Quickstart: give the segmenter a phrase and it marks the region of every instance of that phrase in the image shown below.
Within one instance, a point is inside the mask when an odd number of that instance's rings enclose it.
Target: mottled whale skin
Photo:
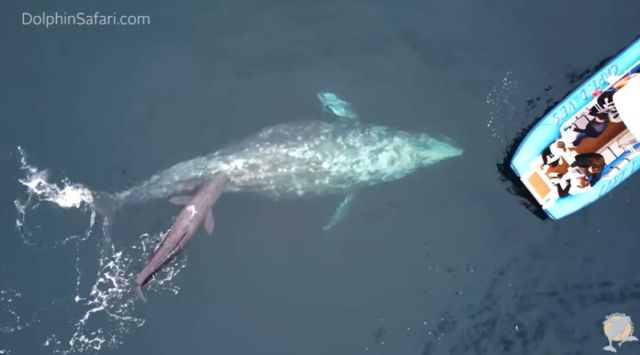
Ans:
[[[446,138],[436,138],[427,134],[406,132],[383,126],[363,123],[328,122],[320,121],[300,121],[268,127],[245,139],[207,155],[179,163],[153,176],[149,179],[125,191],[112,195],[117,206],[170,197],[193,190],[218,173],[224,173],[228,180],[225,186],[225,192],[252,192],[262,194],[275,199],[336,194],[348,195],[366,186],[399,179],[421,168],[462,154],[462,150]]]

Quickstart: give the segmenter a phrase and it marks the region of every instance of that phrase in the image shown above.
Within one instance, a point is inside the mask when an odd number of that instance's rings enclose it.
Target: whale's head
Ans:
[[[371,146],[365,149],[367,158],[365,170],[379,176],[384,180],[394,180],[407,175],[416,170],[436,163],[442,160],[461,155],[463,151],[449,139],[445,137],[436,137],[426,134],[387,130],[385,134],[377,134],[375,143],[371,142]]]
[[[463,150],[459,147],[450,139],[446,137],[436,137],[426,134],[415,134],[410,140],[409,147],[410,153],[414,158],[420,167],[431,165],[445,159],[456,157],[462,154]]]

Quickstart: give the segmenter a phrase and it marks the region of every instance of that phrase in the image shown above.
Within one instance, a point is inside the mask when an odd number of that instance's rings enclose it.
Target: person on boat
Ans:
[[[598,91],[598,96],[594,105],[589,110],[589,115],[595,117],[583,128],[574,127],[573,131],[578,133],[571,145],[577,147],[586,137],[595,138],[601,135],[606,129],[610,122],[622,122],[613,101],[613,96],[617,91],[623,87],[633,78],[639,75],[637,72],[624,77],[613,84],[611,88],[603,92]]]
[[[613,100],[613,95],[617,92],[618,88],[625,86],[623,85],[619,86],[615,86],[599,94],[594,105],[589,108],[589,114],[595,117],[602,116],[606,116],[615,122],[620,122],[619,116],[615,107]]]
[[[575,159],[570,165],[568,172],[563,175],[566,175],[572,172],[576,172],[580,173],[584,175],[588,178],[590,186],[593,186],[600,180],[602,171],[606,164],[604,158],[601,154],[597,153],[583,153],[575,156]]]
[[[630,80],[636,77],[640,77],[640,73],[632,73],[621,78],[608,89],[603,92],[598,90],[593,94],[597,94],[596,102],[589,110],[589,114],[597,118],[599,115],[601,120],[606,117],[613,122],[619,122],[621,121],[613,101],[613,95],[620,89],[630,82]]]
[[[581,172],[577,170],[572,170],[559,177],[551,179],[551,182],[556,186],[557,190],[558,197],[564,197],[570,195],[576,195],[589,190],[591,186],[589,180],[587,176]]]
[[[589,122],[584,128],[575,127],[573,130],[574,132],[578,133],[575,138],[572,144],[575,147],[579,146],[584,139],[588,137],[595,138],[601,135],[606,129],[610,122],[609,114],[602,112],[596,114],[594,119]]]
[[[546,173],[551,167],[555,167],[559,165],[563,156],[567,151],[566,145],[563,141],[559,139],[554,142],[542,152],[542,159],[543,163],[542,170]]]
[[[595,153],[584,153],[575,156],[575,160],[571,163],[567,172],[563,174],[553,173],[549,173],[550,181],[557,188],[551,192],[558,198],[550,198],[543,206],[544,209],[554,204],[557,199],[571,195],[576,195],[588,191],[600,179],[600,175],[605,165],[605,161],[601,154]]]

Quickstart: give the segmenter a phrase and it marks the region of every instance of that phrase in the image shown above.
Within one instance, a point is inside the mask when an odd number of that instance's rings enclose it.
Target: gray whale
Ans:
[[[109,225],[110,215],[120,206],[169,197],[174,202],[186,205],[178,216],[149,261],[133,282],[133,290],[144,301],[141,288],[155,272],[188,242],[201,223],[210,234],[215,226],[211,209],[224,192],[252,192],[276,199],[335,194],[345,196],[336,211],[323,229],[330,229],[345,217],[356,192],[365,187],[402,178],[418,169],[462,154],[462,150],[447,138],[438,138],[422,133],[413,133],[360,122],[348,103],[329,93],[319,93],[318,97],[326,108],[339,118],[331,122],[319,121],[303,121],[280,124],[266,128],[253,135],[210,154],[179,163],[126,190],[113,194],[97,193],[94,198],[96,208],[105,218],[105,227]],[[193,197],[183,195],[194,191]]]
[[[462,150],[447,139],[438,139],[426,134],[407,132],[370,124],[314,121],[303,121],[276,125],[265,129],[252,136],[213,153],[179,163],[124,191],[111,195],[118,206],[169,197],[194,190],[217,173],[223,172],[229,179],[224,192],[255,192],[275,199],[334,194],[347,195],[367,186],[402,178],[418,169],[461,154]]]

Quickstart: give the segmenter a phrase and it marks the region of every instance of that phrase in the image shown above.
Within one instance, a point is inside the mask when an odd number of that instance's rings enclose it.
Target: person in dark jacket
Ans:
[[[560,176],[555,176],[550,179],[552,184],[556,186],[559,197],[564,197],[570,195],[576,195],[588,190],[600,179],[601,173],[605,165],[605,161],[601,154],[595,153],[584,153],[576,156],[574,161],[569,167],[568,171]]]
[[[573,129],[578,134],[572,144],[576,148],[584,139],[588,137],[595,138],[601,135],[610,123],[609,116],[607,113],[597,113],[594,119],[589,122],[583,129],[577,127]]]
[[[570,166],[569,171],[573,170],[578,171],[588,177],[590,186],[593,186],[600,180],[602,171],[606,164],[604,158],[601,154],[597,153],[584,153],[576,155],[574,162]]]
[[[611,87],[602,92],[600,90],[595,104],[589,108],[589,114],[595,118],[590,121],[584,129],[576,128],[572,129],[578,134],[572,144],[575,148],[587,137],[595,138],[602,134],[609,124],[611,122],[619,122],[621,121],[613,100],[613,97],[616,92],[623,87],[633,78],[639,75],[638,73],[633,73],[622,78]]]
[[[600,92],[596,100],[596,102],[589,110],[589,115],[595,117],[582,129],[577,127],[573,129],[578,134],[572,144],[575,148],[587,137],[595,138],[601,135],[608,126],[610,122],[619,122],[620,118],[613,101],[613,96],[619,88],[623,87],[628,82],[628,78],[624,78],[618,83],[609,89],[603,92]]]

